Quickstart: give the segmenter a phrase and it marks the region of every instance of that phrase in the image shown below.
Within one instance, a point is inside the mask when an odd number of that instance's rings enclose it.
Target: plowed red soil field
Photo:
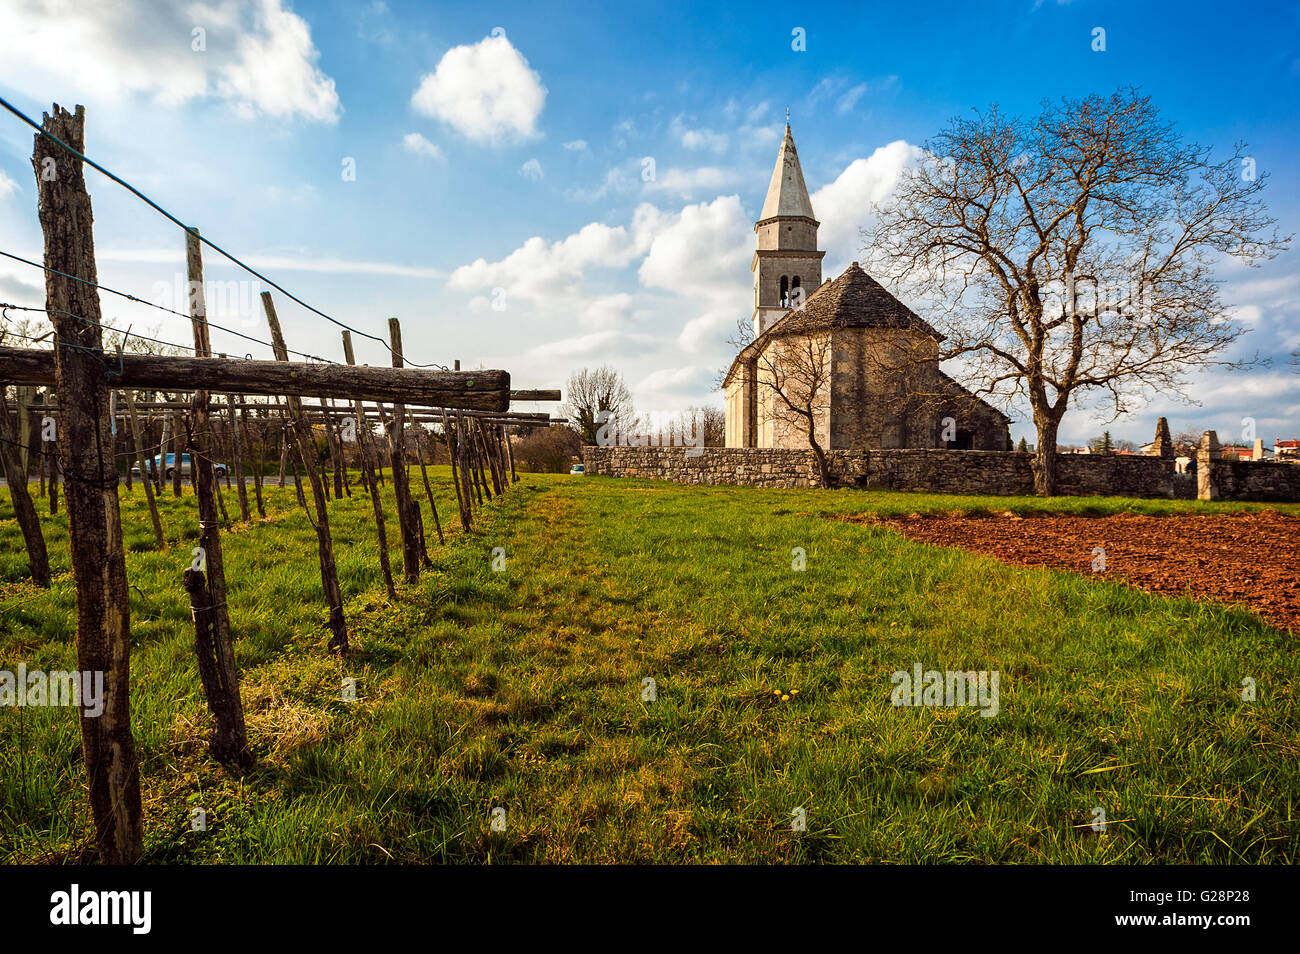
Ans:
[[[983,516],[919,515],[870,521],[893,527],[915,541],[989,554],[1005,562],[1072,570],[1093,576],[1094,547],[1105,549],[1105,576],[1157,593],[1190,596],[1247,605],[1273,625],[1300,633],[1300,517],[1266,510],[1235,514],[1156,516],[1125,514],[1097,517],[1067,516],[1018,516],[1008,512]]]

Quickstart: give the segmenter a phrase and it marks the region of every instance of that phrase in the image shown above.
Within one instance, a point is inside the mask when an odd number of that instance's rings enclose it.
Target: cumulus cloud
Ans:
[[[436,159],[443,157],[441,149],[420,133],[412,132],[403,137],[403,145],[406,150],[416,155]]]
[[[586,140],[582,139],[578,139],[563,143],[563,148],[572,151],[586,151],[588,148],[588,144]]]
[[[461,291],[503,288],[511,299],[516,297],[533,302],[548,302],[562,299],[571,304],[583,294],[585,269],[591,267],[613,268],[627,266],[637,254],[636,242],[626,229],[593,222],[564,239],[553,242],[535,236],[500,261],[490,262],[483,258],[454,270],[449,280],[449,287]]]
[[[639,213],[642,231],[652,235],[647,254],[638,271],[641,282],[647,286],[672,290],[694,299],[712,299],[720,295],[728,297],[738,288],[748,287],[748,264],[753,252],[751,223],[745,215],[738,196],[717,197],[713,202],[688,205],[675,215],[665,215],[645,209]]]
[[[670,124],[670,132],[676,137],[683,147],[693,150],[703,149],[721,153],[725,151],[729,142],[728,136],[723,133],[719,133],[707,128],[691,128],[685,125],[683,117],[679,116],[673,119]]]
[[[519,173],[525,178],[535,181],[541,180],[544,176],[542,167],[538,159],[534,158],[529,158],[520,168]]]
[[[4,198],[18,190],[17,182],[11,178],[2,170],[0,170],[0,198]]]
[[[901,174],[910,165],[920,160],[923,150],[902,140],[896,140],[873,151],[870,157],[856,159],[832,182],[815,191],[811,196],[814,211],[820,222],[819,245],[827,251],[825,277],[835,277],[848,262],[857,258],[862,245],[860,230],[870,223],[873,203],[885,203],[896,188]]]
[[[301,118],[334,123],[342,110],[334,81],[318,67],[319,54],[306,21],[282,5],[282,0],[213,0],[181,3],[158,0],[73,5],[62,0],[8,0],[0,6],[0,57],[9,67],[10,82],[32,95],[85,100],[95,95],[118,99],[134,94],[145,95],[164,106],[176,106],[207,96],[227,101],[240,117]]]
[[[685,200],[692,198],[702,192],[715,191],[735,182],[735,174],[718,167],[705,166],[688,169],[674,168],[657,170],[654,179],[645,182],[644,191],[648,193],[666,193]]]
[[[475,44],[455,46],[444,55],[433,72],[424,76],[412,97],[412,107],[418,112],[444,122],[472,141],[493,146],[537,137],[536,127],[547,93],[538,74],[530,68],[526,59],[503,34],[487,37]]]

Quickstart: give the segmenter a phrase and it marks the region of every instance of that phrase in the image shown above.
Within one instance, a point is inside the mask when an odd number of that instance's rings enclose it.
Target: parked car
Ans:
[[[147,462],[151,475],[155,472],[156,467],[162,466],[165,479],[172,479],[175,466],[175,455],[170,453],[166,455],[165,463],[161,462],[162,455],[156,455]],[[191,476],[191,455],[182,453],[181,468],[181,475],[187,478]],[[218,462],[213,462],[214,472],[217,477],[224,477],[227,469],[225,464]],[[132,465],[132,474],[140,474],[140,469],[138,465]]]
[[[573,464],[570,473],[572,475],[585,475],[585,464]]]

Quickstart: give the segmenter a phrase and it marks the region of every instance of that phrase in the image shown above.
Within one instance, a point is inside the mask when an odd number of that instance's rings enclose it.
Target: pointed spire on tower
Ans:
[[[781,144],[775,168],[760,216],[760,221],[782,216],[802,216],[811,219],[815,218],[801,168],[790,127],[787,120],[784,138]]]

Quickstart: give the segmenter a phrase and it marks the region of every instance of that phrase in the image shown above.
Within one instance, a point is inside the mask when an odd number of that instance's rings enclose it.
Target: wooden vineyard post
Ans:
[[[404,422],[405,413],[404,404],[394,404],[392,421],[388,424],[389,434],[390,462],[392,468],[395,497],[402,543],[404,573],[407,582],[413,584],[418,582],[423,547],[418,535],[418,518],[410,491],[405,466]],[[389,326],[393,368],[403,368],[401,331],[398,318],[389,318]]]
[[[241,514],[241,520],[245,523],[249,523],[251,516],[247,491],[245,485],[245,477],[243,461],[243,453],[240,429],[235,407],[235,398],[233,394],[225,394],[229,418],[232,453],[233,460],[228,462],[228,467],[233,467],[237,484],[237,493]]]
[[[260,517],[265,518],[266,514],[262,491],[262,483],[264,464],[264,439],[260,439],[255,442],[258,451],[255,457],[256,465],[253,469],[253,481],[257,507]],[[240,428],[245,438],[249,435],[247,411],[241,408],[240,413]]]
[[[503,427],[502,429],[507,458],[508,459],[511,482],[518,483],[518,478],[516,474],[509,429],[508,427]]]
[[[170,412],[164,411],[162,415],[160,440],[156,449],[156,461],[151,458],[151,468],[149,474],[154,481],[157,493],[161,495],[164,489],[164,471],[165,457],[170,448],[170,430],[172,417]]]
[[[457,450],[461,460],[461,472],[465,487],[466,499],[471,508],[476,504],[482,505],[482,496],[474,473],[465,418],[461,411],[457,410],[456,415]]]
[[[322,414],[333,473],[334,493],[334,500],[340,500],[344,494],[343,470],[342,461],[343,457],[341,445],[338,438],[337,427],[331,410],[325,410]],[[326,404],[326,399],[321,398],[322,405]]]
[[[453,483],[456,493],[459,513],[463,530],[469,531],[471,527],[471,522],[466,502],[462,493],[462,488],[457,460],[458,438],[453,438],[451,421],[447,412],[446,408],[441,408],[445,440],[448,450],[448,454],[452,471]]]
[[[61,412],[59,454],[66,483],[71,555],[77,606],[77,669],[103,677],[102,712],[81,708],[82,757],[87,768],[90,806],[96,830],[95,843],[102,864],[132,864],[141,857],[143,825],[139,773],[130,716],[130,636],[128,587],[108,409],[112,359],[103,355],[100,311],[95,263],[91,205],[81,163],[50,138],[37,133],[33,157],[43,235],[47,310],[55,329],[56,388]],[[84,153],[84,107],[77,106],[75,115],[55,105],[43,122],[43,131]]]
[[[416,428],[412,416],[412,425],[415,430],[417,455],[419,459],[422,476],[439,540],[440,545],[446,545],[429,479],[425,460],[423,439],[424,431],[423,426]]]
[[[497,462],[492,452],[487,435],[488,426],[476,421],[479,438],[482,449],[482,457],[495,492],[499,496],[502,492],[502,486],[496,466]]]
[[[51,585],[48,555],[37,512],[31,498],[19,440],[20,428],[10,428],[8,410],[4,401],[4,388],[0,385],[0,456],[16,518],[24,538],[32,580],[38,587],[47,588]],[[20,420],[25,412],[22,402],[22,389],[19,389],[17,416]]]
[[[218,495],[220,491],[210,451],[214,439],[210,427],[209,392],[199,389],[192,394],[193,426],[189,439],[192,478],[198,503],[200,532],[198,557],[183,573],[183,586],[189,596],[195,628],[194,646],[200,677],[215,725],[208,747],[216,760],[243,770],[252,765],[239,686],[239,673],[234,656],[227,606],[226,584],[218,518]],[[213,357],[206,315],[200,240],[196,229],[186,229],[186,251],[190,311],[196,356],[209,358]]]
[[[172,411],[171,446],[170,450],[173,456],[171,481],[174,497],[179,498],[183,495],[182,486],[184,443],[180,436],[182,419],[180,412]],[[166,458],[164,457],[162,463],[162,468],[165,475],[166,469]]]
[[[465,415],[470,454],[472,459],[474,475],[479,484],[481,492],[488,502],[492,499],[492,494],[484,473],[484,466],[478,422],[471,415]]]
[[[153,483],[146,468],[144,441],[140,427],[132,391],[127,391],[126,396],[136,457],[139,462],[144,489],[156,540],[157,549],[161,550],[165,548],[164,537],[153,489]]]
[[[49,441],[42,440],[42,446],[47,459],[53,466],[49,467],[48,489],[49,511],[51,515],[56,515],[58,511],[59,483],[60,475],[59,468],[54,463],[59,459],[58,450],[58,440],[56,439]]]
[[[372,433],[364,415],[363,404],[359,399],[353,402],[356,416],[358,452],[367,486],[371,497],[378,539],[380,564],[387,593],[390,599],[397,599],[392,575],[388,547],[385,516],[370,451]],[[350,331],[344,330],[342,336],[346,362],[350,365],[356,365]]]
[[[287,401],[294,434],[299,447],[299,454],[311,485],[316,513],[315,527],[318,539],[319,558],[323,589],[329,608],[329,623],[332,634],[330,649],[344,656],[350,651],[330,531],[328,509],[321,478],[316,465],[314,444],[298,397],[288,396]],[[288,362],[288,351],[270,293],[263,291],[262,297],[277,361]]]
[[[261,425],[260,433],[257,437],[257,466],[252,473],[252,492],[257,495],[257,516],[266,518],[266,505],[261,496],[261,478],[263,478],[266,465],[265,455],[266,449],[266,427]],[[248,411],[239,410],[239,424],[243,426],[244,435],[248,436]]]

